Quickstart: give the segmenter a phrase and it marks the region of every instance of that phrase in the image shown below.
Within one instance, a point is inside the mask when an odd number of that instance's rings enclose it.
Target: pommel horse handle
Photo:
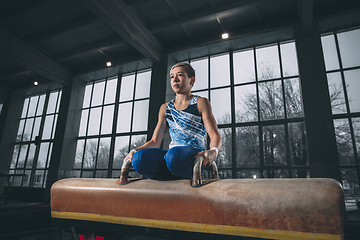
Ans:
[[[203,185],[204,184],[202,180],[201,174],[203,159],[204,161],[204,156],[199,156],[199,157],[195,159],[195,162],[193,170],[193,175],[192,184],[191,182],[192,187],[198,187]],[[212,171],[212,179],[214,180],[218,179],[218,169],[216,163],[213,161],[211,165]]]
[[[128,183],[129,183],[128,175],[129,169],[131,165],[131,164],[130,160],[124,160],[121,170],[120,180],[119,183],[120,185],[124,185]]]

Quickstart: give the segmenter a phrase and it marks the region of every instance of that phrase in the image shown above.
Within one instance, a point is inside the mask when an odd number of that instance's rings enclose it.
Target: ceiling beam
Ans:
[[[64,85],[68,84],[72,79],[72,74],[70,71],[54,61],[43,53],[28,44],[22,40],[1,27],[0,28],[0,51],[5,55],[6,61],[10,61],[15,63],[19,66],[23,68],[34,72],[38,74],[51,81]]]
[[[11,90],[9,87],[4,85],[5,84],[0,83],[0,103],[1,103],[5,102],[3,101],[10,98]]]
[[[301,21],[302,25],[302,30],[304,35],[309,35],[312,33],[313,23],[313,4],[314,6],[313,0],[298,0],[298,11],[299,17]]]
[[[110,28],[122,37],[131,45],[147,58],[154,62],[159,62],[161,58],[162,52],[162,46],[149,30],[145,26],[141,21],[132,11],[122,0],[80,0],[85,6],[97,16]]]
[[[102,51],[102,50],[119,44],[123,42],[123,38],[117,37],[115,38],[107,39],[103,41],[94,44],[89,47],[89,46],[82,47],[70,52],[61,54],[57,56],[53,57],[56,62],[66,61],[65,60],[69,59],[90,53],[98,51]]]
[[[290,40],[294,38],[291,30],[288,34],[286,29],[292,29],[293,25],[298,20],[296,19],[289,21],[283,21],[279,20],[272,22],[267,22],[266,24],[248,27],[249,28],[241,28],[234,31],[229,32],[230,37],[225,41],[218,36],[206,36],[200,39],[198,39],[192,43],[186,42],[181,45],[171,46],[167,49],[168,53],[175,53],[175,52],[187,50],[199,47],[207,47],[213,44],[217,44],[223,42],[227,46],[227,50],[233,50],[267,44],[279,41]],[[252,36],[254,41],[251,41],[251,44],[242,46],[235,39],[244,39]],[[258,36],[270,32],[269,37],[264,38]],[[282,32],[278,35],[277,31]],[[285,32],[286,37],[283,38]],[[240,41],[243,42],[243,40]]]
[[[203,19],[207,19],[212,17],[215,18],[217,14],[222,14],[227,12],[236,10],[243,7],[251,6],[260,2],[268,1],[266,0],[235,0],[228,3],[223,4],[215,8],[211,8],[204,10],[195,12],[181,17],[173,20],[164,21],[158,24],[149,27],[149,30],[154,33],[178,26],[191,23]]]
[[[168,0],[166,0],[166,2],[172,11],[173,13],[176,17],[177,18],[179,18],[179,15],[177,9],[174,5],[173,3],[172,3]]]
[[[6,12],[1,16],[0,17],[0,26],[8,21],[16,21],[20,16],[24,15],[37,11],[50,3],[54,1],[55,0],[39,0],[38,2],[29,6],[28,6],[26,2],[16,2],[16,11],[13,15],[9,15],[12,13]]]
[[[150,0],[126,0],[124,1],[128,6],[133,7],[144,4],[144,3],[148,3],[152,1]]]
[[[106,69],[114,68],[118,68],[118,67],[128,63],[144,60],[145,60],[144,56],[142,54],[138,53],[130,56],[126,56],[112,61],[112,67],[104,67],[104,65],[103,64],[93,67],[92,67],[81,69],[77,72],[76,72],[74,76],[76,77],[92,73]]]
[[[0,77],[1,80],[6,80],[16,77],[21,76],[27,74],[27,75],[31,73],[32,72],[28,70],[24,70],[22,71],[14,71],[1,74]]]
[[[35,45],[41,42],[56,38],[67,33],[78,30],[79,29],[88,26],[97,22],[99,22],[98,18],[92,14],[91,15],[81,16],[80,18],[72,20],[70,25],[68,22],[60,26],[56,27],[55,27],[49,30],[47,30],[45,34],[40,34],[35,38],[31,40],[30,45]]]

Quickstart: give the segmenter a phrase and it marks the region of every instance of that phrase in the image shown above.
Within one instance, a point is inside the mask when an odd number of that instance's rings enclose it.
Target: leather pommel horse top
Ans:
[[[59,220],[67,219],[127,225],[193,232],[212,233],[226,235],[282,239],[343,239],[343,231],[344,197],[342,186],[335,180],[327,179],[226,179],[212,182],[199,188],[192,188],[189,180],[160,181],[145,179],[132,182],[126,185],[118,185],[119,179],[71,179],[60,180],[53,185],[51,191],[51,203],[52,217]]]

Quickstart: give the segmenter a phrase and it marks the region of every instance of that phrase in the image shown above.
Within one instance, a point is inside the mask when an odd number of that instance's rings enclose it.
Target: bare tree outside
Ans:
[[[359,157],[360,141],[360,118],[341,118],[339,119],[334,119],[335,133],[339,160],[342,167],[349,167],[351,168],[342,168],[341,171],[342,181],[345,194],[347,197],[354,196],[360,196],[360,189],[358,179],[358,175],[356,169],[351,167],[355,167],[355,154],[356,150]],[[346,114],[347,111],[344,88],[348,89],[350,85],[346,82],[344,87],[340,72],[335,72],[327,74],[328,85],[332,110],[332,114]],[[348,100],[350,106],[353,99],[350,96]],[[352,133],[355,135],[352,137]]]
[[[247,81],[249,84],[239,86],[235,88],[236,98],[236,121],[244,123],[249,122],[255,122],[249,126],[238,127],[236,130],[236,168],[260,168],[260,152],[261,150],[264,157],[264,166],[284,166],[288,164],[287,159],[290,159],[292,166],[307,166],[308,162],[305,130],[305,126],[303,122],[288,123],[287,128],[288,136],[285,135],[285,124],[275,125],[266,125],[259,129],[257,122],[259,118],[263,121],[270,120],[285,119],[285,109],[287,118],[302,117],[303,113],[302,102],[300,88],[300,83],[298,78],[271,81],[261,81],[258,85],[258,92],[257,94],[254,75],[251,79]],[[219,167],[232,167],[231,163],[232,141],[231,129],[220,129],[223,140],[223,146],[218,158]],[[272,79],[276,78],[273,67],[267,62],[262,62],[259,74],[259,79]],[[269,169],[264,172],[264,177],[289,177],[289,170],[275,170]],[[306,170],[297,170],[292,174],[298,177],[307,177]],[[237,177],[249,177],[248,173],[238,175]],[[289,141],[289,153],[287,153],[286,146],[286,141]],[[260,130],[262,134],[261,138],[263,148],[260,149]],[[227,122],[227,118],[231,118],[227,114],[222,122]],[[259,173],[255,170],[250,170],[251,173]]]
[[[110,138],[107,139],[101,138],[99,143],[97,139],[88,139],[86,142],[85,150],[84,147],[85,140],[79,140],[78,143],[75,161],[74,164],[74,169],[80,169],[82,168],[86,170],[95,170],[95,164],[96,166],[96,177],[107,177],[109,167],[110,151]],[[115,150],[113,162],[113,169],[120,169],[122,165],[123,160],[129,151],[129,144],[127,144]],[[139,137],[133,136],[133,140],[131,145],[131,149],[135,147],[140,146],[146,142],[146,136],[142,135]]]
[[[83,168],[86,169],[95,169],[95,162],[98,169],[107,169],[108,167],[109,159],[110,147],[110,143],[105,143],[101,140],[98,147],[98,139],[90,139],[86,141],[85,153],[83,143],[80,146],[76,154],[76,160],[74,166],[75,169],[81,168],[82,158],[84,158],[83,164]]]

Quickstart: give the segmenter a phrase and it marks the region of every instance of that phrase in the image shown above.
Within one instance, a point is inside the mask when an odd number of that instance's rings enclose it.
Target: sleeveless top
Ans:
[[[205,150],[205,142],[206,130],[201,116],[198,110],[197,104],[198,96],[194,96],[190,101],[189,106],[184,110],[176,110],[174,104],[174,99],[168,102],[166,109],[166,119],[169,126],[169,131],[171,139],[171,142],[169,146],[169,149],[176,146],[191,146],[201,150]]]

